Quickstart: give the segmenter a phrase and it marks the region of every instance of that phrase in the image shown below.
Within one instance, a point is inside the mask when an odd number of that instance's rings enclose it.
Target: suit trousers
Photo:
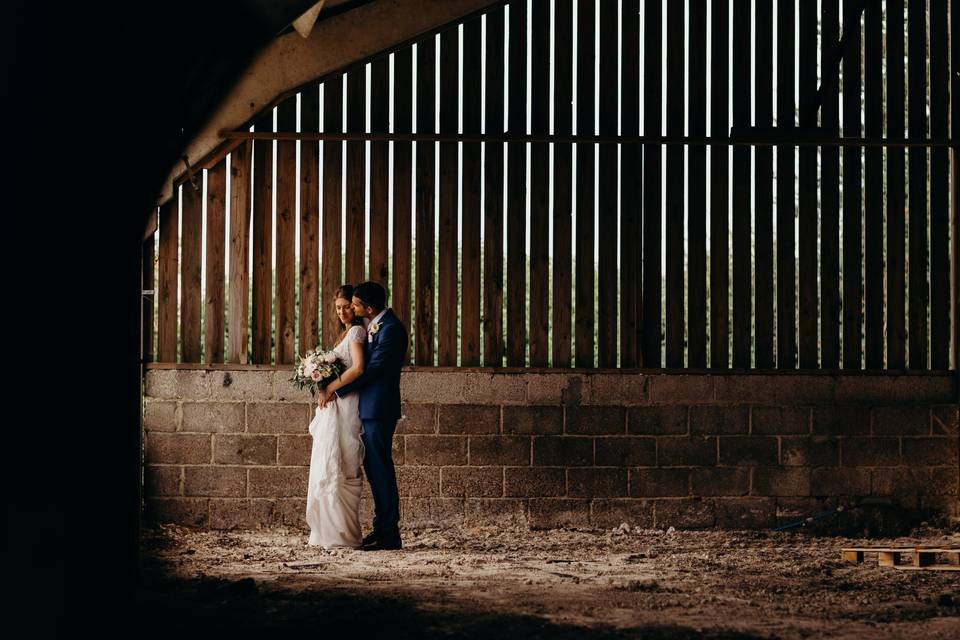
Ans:
[[[394,418],[389,420],[363,419],[362,437],[365,449],[363,465],[374,499],[374,512],[373,527],[379,538],[389,541],[399,538],[399,497],[394,464],[392,457],[392,441],[398,419]]]

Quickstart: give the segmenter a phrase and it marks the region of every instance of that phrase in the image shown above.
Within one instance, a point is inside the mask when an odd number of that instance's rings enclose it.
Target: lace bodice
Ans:
[[[366,329],[361,325],[354,325],[348,331],[342,340],[335,346],[333,350],[342,360],[347,368],[352,367],[352,357],[349,344],[351,342],[364,342],[366,339]]]

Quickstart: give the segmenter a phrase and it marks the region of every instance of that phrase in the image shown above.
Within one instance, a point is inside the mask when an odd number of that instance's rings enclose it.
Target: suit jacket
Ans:
[[[409,345],[409,338],[405,327],[391,309],[387,309],[379,323],[379,329],[376,333],[370,334],[364,348],[365,364],[363,372],[358,378],[336,390],[336,396],[341,397],[353,392],[360,392],[359,405],[360,419],[396,420],[401,416],[399,380],[401,368]]]

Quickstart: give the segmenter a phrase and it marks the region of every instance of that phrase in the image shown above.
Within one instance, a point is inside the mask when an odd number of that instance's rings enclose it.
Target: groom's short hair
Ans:
[[[354,289],[353,296],[359,298],[365,305],[378,310],[384,309],[386,304],[386,292],[383,286],[376,282],[370,281],[366,281],[357,285]]]

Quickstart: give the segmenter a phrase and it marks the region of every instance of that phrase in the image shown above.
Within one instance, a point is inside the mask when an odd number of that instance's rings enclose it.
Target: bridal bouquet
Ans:
[[[319,347],[301,358],[299,364],[294,368],[293,377],[289,379],[301,390],[306,386],[311,391],[311,396],[315,396],[319,389],[323,388],[332,380],[338,378],[345,369],[343,361],[332,351],[323,351]]]

